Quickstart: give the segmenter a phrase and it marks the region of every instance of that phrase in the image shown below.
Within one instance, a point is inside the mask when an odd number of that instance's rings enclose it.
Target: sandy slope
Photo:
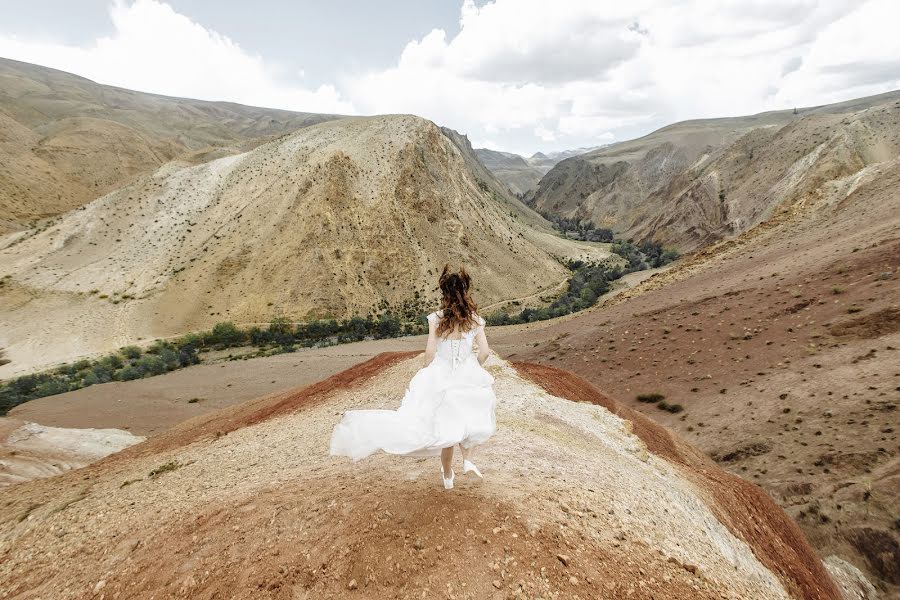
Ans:
[[[609,257],[605,248],[561,239],[529,208],[490,187],[490,177],[466,147],[425,119],[404,115],[339,119],[310,127],[245,153],[190,167],[172,165],[70,213],[48,229],[11,235],[0,240],[0,273],[8,277],[0,288],[0,343],[13,363],[0,368],[0,377],[142,340],[208,328],[218,321],[267,321],[278,314],[297,319],[374,313],[385,309],[417,317],[437,301],[432,282],[447,261],[481,272],[475,292],[484,303],[535,293],[549,279],[560,281],[566,272],[561,257]]]
[[[896,160],[875,164],[847,177],[824,182],[802,201],[782,207],[764,226],[704,251],[616,298],[621,303],[523,335],[516,356],[577,371],[612,395],[678,431],[729,469],[763,485],[800,523],[810,540],[824,554],[836,553],[866,571],[886,597],[900,597],[900,537],[895,520],[900,508],[900,447],[897,424],[900,342],[900,166]],[[685,413],[674,415],[635,401],[636,394],[662,392],[669,402],[684,404]]]
[[[900,157],[900,91],[793,112],[783,111],[744,117],[690,121],[670,125],[639,139],[619,143],[561,162],[543,178],[531,201],[539,211],[592,220],[596,225],[612,227],[625,238],[651,239],[685,250],[695,250],[719,239],[744,232],[770,217],[782,203],[800,202],[823,184],[861,173],[865,168]]]
[[[724,473],[701,455],[642,417],[621,409],[578,378],[543,367],[492,362],[490,369],[497,379],[499,432],[478,457],[487,477],[483,483],[464,479],[449,493],[440,488],[436,460],[376,456],[360,465],[326,456],[330,431],[343,409],[396,404],[422,356],[384,355],[306,389],[253,401],[189,423],[78,471],[1,490],[0,591],[5,597],[104,598],[192,597],[271,598],[421,597],[482,598],[532,597],[679,598],[840,598],[836,587],[797,529],[760,490]]]
[[[249,107],[225,102],[210,102],[168,97],[105,86],[72,74],[0,57],[0,233],[22,229],[28,222],[71,210],[128,183],[137,176],[150,173],[172,159],[200,162],[216,153],[233,154],[255,146],[274,135],[280,135],[336,116]]]

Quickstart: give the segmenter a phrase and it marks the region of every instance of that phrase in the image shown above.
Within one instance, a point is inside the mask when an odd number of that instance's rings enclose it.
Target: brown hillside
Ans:
[[[243,144],[257,145],[266,139],[335,117],[331,116],[243,106],[231,103],[202,101],[167,97],[101,85],[80,77],[45,67],[0,58],[0,233],[18,230],[31,221],[71,210],[124,185],[139,175],[150,173],[169,160],[214,148],[221,148],[232,154]]]
[[[623,238],[652,239],[687,251],[699,248],[722,238],[739,234],[765,220],[783,203],[794,204],[825,184],[860,172],[864,167],[900,157],[900,91],[886,94],[832,105],[792,111],[773,112],[747,117],[689,121],[668,126],[640,139],[620,143],[562,161],[544,177],[530,201],[540,212],[592,220],[596,225],[614,228]]]
[[[828,164],[847,165],[848,161],[830,161],[827,143],[801,179],[807,190],[802,201],[785,205],[761,225],[731,241],[720,242],[615,298],[610,306],[516,337],[514,357],[570,369],[682,435],[729,470],[762,485],[797,521],[822,555],[837,554],[864,570],[887,598],[900,597],[900,538],[895,517],[900,511],[900,447],[897,424],[900,376],[897,368],[900,344],[900,163],[896,160],[876,163],[851,173],[828,170]],[[672,414],[636,400],[638,394],[661,393],[669,404],[682,404],[685,412]],[[884,120],[893,108],[874,108],[840,128],[862,128],[862,122]],[[806,121],[831,117],[808,117],[776,134],[776,139],[791,139]],[[767,154],[775,158],[782,149],[772,143]]]
[[[187,168],[172,164],[63,217],[50,227],[9,235],[0,242],[0,273],[9,276],[0,290],[0,341],[12,363],[2,368],[10,373],[134,342],[206,328],[219,321],[266,322],[278,314],[297,319],[332,316],[339,318],[390,310],[415,316],[436,302],[433,281],[446,261],[479,271],[476,293],[482,304],[531,295],[567,278],[568,271],[560,262],[568,256],[608,257],[605,248],[566,240],[555,235],[538,215],[504,192],[459,140],[454,140],[430,122],[410,115],[342,119],[311,126],[247,152]],[[58,343],[59,327],[70,330],[69,343]]]
[[[498,433],[479,454],[487,478],[481,483],[461,477],[450,493],[440,488],[436,460],[376,456],[357,464],[327,456],[327,439],[341,412],[349,408],[396,405],[421,356],[383,355],[312,387],[263,399],[203,417],[77,471],[0,490],[1,590],[8,596],[37,595],[62,599],[103,597],[374,598],[449,596],[461,598],[572,597],[637,598],[836,599],[841,597],[828,573],[795,527],[762,491],[731,476],[651,422],[623,411],[586,383],[566,372],[491,361],[498,397]],[[659,439],[678,452],[660,451]]]

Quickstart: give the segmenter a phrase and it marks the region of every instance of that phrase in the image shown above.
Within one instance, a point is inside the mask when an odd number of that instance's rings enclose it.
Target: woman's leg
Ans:
[[[460,448],[463,460],[471,460],[474,448],[467,448],[460,443]]]
[[[452,467],[451,467],[454,450],[453,446],[442,449],[441,454],[441,460],[443,472],[445,475],[449,476]]]

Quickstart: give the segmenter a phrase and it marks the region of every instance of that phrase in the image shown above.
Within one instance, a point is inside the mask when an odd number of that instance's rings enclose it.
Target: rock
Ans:
[[[502,586],[502,584],[500,580],[494,579],[496,580],[493,580],[492,584],[496,589],[500,589]]]
[[[417,540],[413,543],[413,547],[418,550],[422,550],[426,547],[422,539],[415,539]]]
[[[357,589],[358,585],[356,580],[352,578],[348,584],[348,589],[353,590]]]
[[[557,554],[556,556],[557,558],[563,565],[568,566],[569,564],[570,558],[568,555],[564,554]]]
[[[573,576],[572,575],[569,579],[569,583],[572,585],[578,585],[578,581],[577,577]]]
[[[826,568],[846,598],[850,598],[862,600],[874,600],[878,598],[878,593],[862,572],[851,564],[832,554],[823,561]]]

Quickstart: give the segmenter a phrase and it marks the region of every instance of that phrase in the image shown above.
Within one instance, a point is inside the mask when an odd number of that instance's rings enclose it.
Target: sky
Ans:
[[[588,147],[634,138],[683,119],[731,116],[825,104],[900,88],[900,3],[893,0],[631,0],[624,2],[597,0],[388,0],[374,1],[76,0],[0,0],[0,56],[65,70],[107,84],[146,92],[312,112],[351,114],[414,113],[467,134],[474,145],[524,154]]]

